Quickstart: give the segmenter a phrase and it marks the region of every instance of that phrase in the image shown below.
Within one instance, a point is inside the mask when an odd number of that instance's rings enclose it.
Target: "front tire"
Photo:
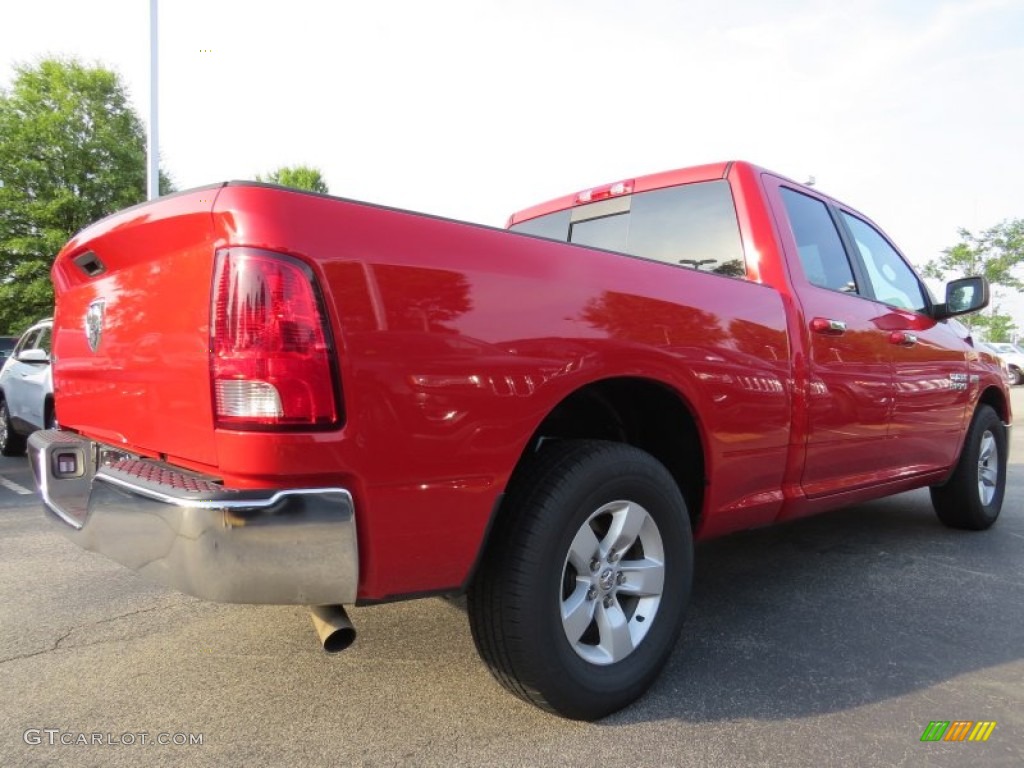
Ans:
[[[468,594],[468,606],[472,633],[479,653],[497,680],[515,695],[546,710],[572,719],[593,720],[617,711],[644,693],[664,666],[678,638],[692,580],[692,537],[685,503],[669,471],[652,456],[629,445],[595,441],[553,441],[546,444],[512,482],[483,563]]]
[[[956,469],[945,484],[930,488],[932,502],[939,519],[949,527],[968,530],[985,530],[992,526],[999,516],[1005,491],[1007,454],[1007,436],[1006,429],[996,412],[989,405],[979,405],[970,426]]]
[[[5,400],[0,400],[0,455],[11,457],[23,455],[26,448],[26,438],[16,432],[11,422],[8,407]]]

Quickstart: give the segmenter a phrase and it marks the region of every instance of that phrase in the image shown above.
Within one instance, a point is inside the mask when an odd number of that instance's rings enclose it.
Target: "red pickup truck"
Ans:
[[[30,458],[48,514],[78,543],[183,592],[221,602],[307,604],[328,650],[341,649],[355,637],[341,606],[465,592],[474,642],[497,680],[520,697],[569,718],[596,719],[630,703],[650,685],[676,644],[691,584],[693,541],[928,486],[940,521],[955,528],[985,530],[996,520],[1003,500],[1011,410],[1000,366],[950,317],[984,307],[989,291],[983,278],[956,279],[938,302],[881,230],[861,213],[814,190],[744,162],[728,162],[625,180],[555,200],[512,216],[508,231],[249,182],[222,184],[163,198],[97,222],[69,242],[55,261],[54,379],[59,430],[40,431],[30,439]]]

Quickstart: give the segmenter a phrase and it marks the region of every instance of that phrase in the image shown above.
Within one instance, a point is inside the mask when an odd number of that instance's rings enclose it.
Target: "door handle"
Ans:
[[[847,327],[845,322],[840,320],[818,317],[814,317],[810,324],[811,331],[828,335],[840,335],[844,333]]]
[[[913,346],[917,343],[918,339],[917,335],[913,333],[904,331],[895,331],[890,334],[889,339],[890,343],[901,346],[905,346],[908,347]]]

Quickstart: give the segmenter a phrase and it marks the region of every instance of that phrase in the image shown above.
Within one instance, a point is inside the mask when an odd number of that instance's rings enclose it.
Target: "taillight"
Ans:
[[[311,269],[292,257],[251,248],[230,248],[217,251],[211,312],[210,354],[216,425],[235,429],[324,428],[336,426],[341,420],[334,352],[323,306]]]

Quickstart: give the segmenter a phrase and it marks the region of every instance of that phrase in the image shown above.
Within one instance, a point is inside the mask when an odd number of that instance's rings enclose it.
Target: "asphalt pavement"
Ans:
[[[134,573],[75,547],[51,528],[33,495],[18,492],[32,485],[25,459],[0,459],[0,766],[145,766],[773,766],[1022,766],[1024,760],[1024,426],[1017,427],[1002,518],[985,533],[954,532],[939,525],[924,490],[773,528],[749,532],[698,545],[695,589],[682,639],[661,678],[637,705],[595,724],[569,722],[544,714],[503,692],[476,656],[462,604],[435,598],[349,611],[360,635],[352,648],[334,656],[322,652],[305,609],[209,604],[150,585]],[[988,742],[921,742],[922,734],[931,721],[995,721]],[[1015,411],[1024,416],[1024,389],[1015,389]]]

